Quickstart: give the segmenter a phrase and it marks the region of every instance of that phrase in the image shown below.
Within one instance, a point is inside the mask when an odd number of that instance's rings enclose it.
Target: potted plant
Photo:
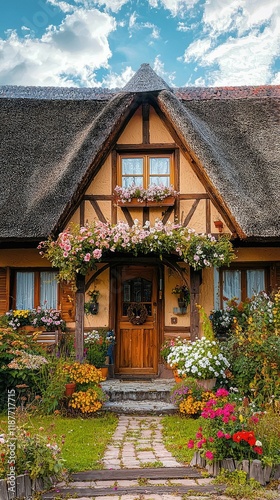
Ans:
[[[226,378],[225,373],[229,366],[229,362],[220,349],[218,342],[204,337],[193,342],[183,341],[171,347],[171,351],[167,358],[167,361],[171,367],[176,369],[179,376],[184,377],[188,376],[196,378],[199,382],[206,390],[210,390],[215,384],[216,378],[221,377]]]
[[[88,294],[90,297],[90,301],[86,302],[84,307],[85,309],[85,313],[88,314],[96,315],[98,313],[99,307],[98,298],[100,294],[99,290],[94,289],[94,290],[88,292]]]
[[[111,331],[104,331],[92,330],[91,332],[85,333],[84,337],[85,351],[86,360],[97,368],[107,368],[108,373],[109,356],[112,346],[115,342],[115,338]]]
[[[181,285],[181,286],[177,284],[172,290],[172,294],[177,295],[178,302],[178,306],[181,308],[185,308],[189,305],[190,301],[190,293],[189,288],[185,285]]]

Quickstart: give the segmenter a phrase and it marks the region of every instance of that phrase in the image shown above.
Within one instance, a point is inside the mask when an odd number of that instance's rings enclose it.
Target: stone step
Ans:
[[[145,414],[159,415],[176,413],[179,409],[177,407],[165,401],[158,401],[144,400],[140,401],[134,400],[122,400],[118,401],[108,401],[104,403],[102,407],[103,411],[109,411],[113,412],[117,414],[133,415],[147,415]]]
[[[42,500],[46,500],[58,498],[85,498],[108,497],[115,495],[119,497],[123,495],[129,495],[133,497],[145,495],[174,495],[175,499],[179,495],[185,495],[191,492],[197,498],[204,494],[219,494],[223,492],[224,487],[211,485],[211,478],[203,478],[200,472],[196,469],[187,466],[179,468],[152,468],[136,469],[106,470],[95,470],[72,474],[72,482],[65,484],[59,484],[51,491],[42,494]]]
[[[142,380],[134,381],[113,379],[109,379],[101,383],[102,388],[110,399],[103,405],[103,410],[111,411],[120,414],[156,414],[175,413],[177,409],[170,401],[170,393],[171,389],[174,385],[174,379],[168,379]]]
[[[65,498],[69,500],[80,498],[85,499],[93,499],[100,497],[109,499],[113,496],[118,499],[122,496],[129,495],[129,498],[144,498],[144,495],[151,499],[151,495],[156,495],[156,499],[160,495],[174,496],[174,499],[184,495],[192,494],[192,498],[199,500],[203,496],[203,500],[209,499],[209,495],[215,495],[215,499],[221,499],[221,495],[225,489],[220,486],[210,485],[200,485],[194,484],[184,485],[183,482],[188,480],[181,480],[181,484],[177,482],[173,485],[147,484],[140,486],[133,484],[129,485],[127,481],[125,486],[120,485],[101,488],[96,488],[92,486],[68,487],[54,490],[54,491],[42,494],[41,498],[42,500],[59,499]]]

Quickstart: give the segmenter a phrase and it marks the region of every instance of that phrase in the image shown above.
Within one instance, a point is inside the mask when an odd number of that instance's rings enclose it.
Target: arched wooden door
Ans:
[[[137,376],[146,375],[153,375],[157,374],[158,368],[158,345],[157,312],[157,268],[150,266],[123,266],[118,269],[117,304],[116,343],[115,374],[124,375],[133,375]]]

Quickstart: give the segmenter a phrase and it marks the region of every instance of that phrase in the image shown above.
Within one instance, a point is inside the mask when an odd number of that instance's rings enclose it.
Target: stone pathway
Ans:
[[[150,416],[142,417],[136,416],[120,415],[119,422],[111,443],[105,453],[103,460],[104,468],[109,469],[113,469],[153,467],[182,467],[183,465],[175,460],[170,452],[167,451],[162,442],[162,429],[161,418],[157,416]]]
[[[104,470],[83,471],[72,475],[72,481],[68,484],[63,483],[56,485],[53,491],[42,494],[42,500],[54,499],[83,500],[95,499],[100,500],[233,500],[223,494],[224,487],[213,485],[211,478],[203,477],[199,470],[185,465],[176,461],[163,445],[161,417],[157,416],[120,415],[118,425],[110,443],[105,452],[103,459]],[[271,499],[279,500],[279,493],[272,492]]]

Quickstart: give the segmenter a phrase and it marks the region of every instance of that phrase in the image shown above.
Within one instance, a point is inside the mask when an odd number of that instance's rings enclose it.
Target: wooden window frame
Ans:
[[[224,271],[241,271],[241,301],[243,302],[247,297],[247,285],[246,272],[249,270],[263,270],[264,272],[265,287],[265,291],[269,292],[270,282],[270,273],[271,263],[251,263],[243,263],[232,265],[229,267],[221,267],[219,271],[219,287],[220,307],[222,308],[224,307],[223,294],[223,275]]]
[[[150,179],[149,166],[149,158],[163,158],[170,157],[170,172],[169,177],[170,181],[169,186],[174,186],[175,178],[175,151],[170,151],[166,152],[160,151],[138,151],[136,152],[131,152],[123,153],[125,152],[118,153],[117,160],[117,185],[122,186],[122,159],[131,158],[143,158],[144,165],[143,170],[143,188],[146,190],[151,183]]]
[[[17,294],[16,285],[17,279],[16,281],[16,276],[18,272],[34,273],[34,308],[40,307],[40,273],[45,272],[49,272],[58,273],[54,269],[46,268],[14,268],[11,273],[11,286],[12,294],[11,292],[12,300],[11,308],[14,309],[16,308],[16,300]],[[58,282],[57,285],[57,302],[56,306],[58,309],[60,302],[60,287]]]

